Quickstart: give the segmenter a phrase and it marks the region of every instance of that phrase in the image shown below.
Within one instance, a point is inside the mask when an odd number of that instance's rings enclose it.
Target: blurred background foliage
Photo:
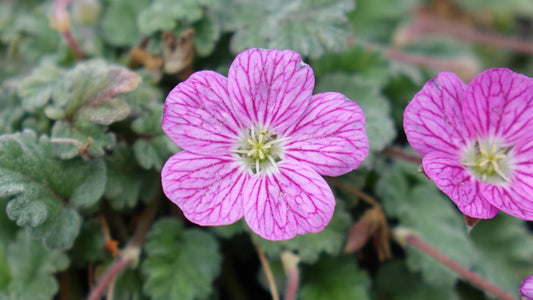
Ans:
[[[256,249],[266,255],[281,294],[287,286],[281,255],[290,251],[298,257],[300,278],[298,299],[492,299],[488,295],[420,251],[394,240],[392,232],[399,227],[407,228],[447,256],[518,298],[519,283],[533,272],[533,244],[531,228],[526,222],[504,215],[478,223],[470,233],[455,205],[419,172],[419,158],[408,146],[401,127],[403,108],[426,81],[445,69],[459,74],[466,82],[486,68],[505,67],[533,76],[533,5],[530,0],[418,0],[398,1],[376,0],[152,0],[75,0],[71,1],[5,0],[0,3],[0,197],[0,219],[0,299],[82,299],[100,287],[96,283],[107,280],[106,299],[270,299],[270,292]],[[297,50],[313,68],[317,79],[316,91],[341,91],[365,110],[371,153],[360,169],[338,178],[328,178],[338,203],[333,219],[323,232],[280,242],[266,241],[254,235],[242,221],[226,227],[201,228],[189,223],[161,191],[159,172],[167,157],[180,150],[160,131],[164,98],[171,88],[197,70],[211,69],[225,74],[236,53],[251,47]],[[118,271],[117,278],[106,277],[108,267]]]

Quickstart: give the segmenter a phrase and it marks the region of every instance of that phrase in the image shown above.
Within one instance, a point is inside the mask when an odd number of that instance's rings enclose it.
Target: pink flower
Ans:
[[[230,67],[228,78],[209,70],[197,72],[170,92],[166,100],[162,126],[167,135],[184,150],[171,157],[162,169],[162,186],[167,197],[179,207],[190,221],[200,225],[225,225],[233,223],[243,217],[251,229],[264,238],[272,240],[290,239],[296,235],[320,231],[330,222],[335,206],[335,199],[326,181],[319,175],[338,176],[351,171],[358,167],[368,153],[368,141],[365,131],[364,115],[358,105],[341,94],[332,92],[313,95],[314,75],[311,68],[301,61],[300,55],[292,51],[249,49],[239,54]]]
[[[533,300],[533,275],[531,275],[531,276],[525,279],[522,283],[519,290],[521,295],[521,296],[525,297],[526,300]]]
[[[468,86],[454,74],[445,72],[440,73],[417,93],[404,112],[404,128],[409,142],[416,151],[423,155],[423,168],[427,176],[445,193],[450,197],[465,215],[475,218],[485,219],[494,217],[501,210],[520,219],[533,220],[533,79],[506,69],[490,69],[477,76]]]

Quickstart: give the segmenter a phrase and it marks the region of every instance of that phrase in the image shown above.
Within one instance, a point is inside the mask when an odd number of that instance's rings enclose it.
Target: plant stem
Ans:
[[[480,276],[467,269],[443,254],[413,233],[407,229],[401,228],[395,228],[393,235],[401,244],[409,245],[429,256],[458,274],[463,279],[469,282],[473,285],[488,293],[489,293],[503,300],[516,300],[516,298],[490,283]]]
[[[422,164],[422,160],[423,158],[419,155],[410,153],[398,147],[391,146],[387,146],[383,151],[383,155],[384,154],[390,157],[399,158],[412,163],[418,164]]]
[[[65,30],[62,34],[70,48],[76,58],[76,59],[80,60],[85,58],[85,56],[82,51],[77,41],[74,37],[70,30]]]
[[[274,300],[279,300],[279,297],[278,292],[270,266],[263,252],[259,246],[255,242],[254,244],[255,248],[264,270],[269,284],[269,288],[271,292],[272,298]]]
[[[330,184],[336,187],[355,195],[372,206],[381,209],[381,206],[378,201],[377,201],[373,198],[367,194],[355,188],[336,179],[332,178],[326,178],[326,181]]]
[[[116,258],[111,266],[102,277],[94,289],[91,290],[88,300],[100,300],[106,288],[113,283],[119,273],[125,268],[131,264],[135,264],[137,262],[140,255],[142,243],[156,213],[159,205],[161,194],[157,193],[156,197],[154,197],[149,205],[143,212],[139,220],[135,231],[132,237],[126,246]]]

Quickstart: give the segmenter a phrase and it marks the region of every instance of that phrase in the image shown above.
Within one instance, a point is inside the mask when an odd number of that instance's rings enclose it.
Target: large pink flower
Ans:
[[[352,171],[363,161],[368,152],[368,141],[365,131],[364,115],[358,105],[341,94],[332,92],[313,95],[314,77],[311,67],[302,62],[300,55],[292,51],[249,49],[239,54],[230,67],[228,77],[209,71],[197,72],[170,92],[166,100],[162,126],[167,135],[184,150],[171,157],[162,169],[162,181],[163,189],[168,198],[180,207],[189,220],[200,225],[228,225],[244,217],[250,228],[264,238],[272,240],[290,239],[296,235],[320,231],[329,223],[336,205],[331,189],[320,175],[337,176]]]
[[[521,296],[522,296],[527,300],[533,300],[533,275],[531,275],[523,281],[519,289]]]
[[[455,74],[444,72],[439,74],[425,85],[409,104],[404,113],[404,128],[409,142],[416,151],[423,155],[423,167],[426,174],[445,193],[450,197],[464,214],[471,217],[485,219],[494,217],[500,210],[522,219],[533,220],[533,79],[513,72],[507,69],[490,69],[477,76],[467,86]]]

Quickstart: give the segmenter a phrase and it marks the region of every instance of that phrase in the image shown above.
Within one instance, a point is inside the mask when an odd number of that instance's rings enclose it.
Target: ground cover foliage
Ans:
[[[462,214],[420,171],[420,158],[408,145],[401,126],[404,107],[425,82],[444,70],[455,72],[466,82],[486,68],[505,67],[533,76],[533,6],[526,0],[498,1],[462,0],[421,0],[399,1],[371,0],[297,0],[293,1],[211,0],[93,0],[49,1],[26,0],[0,2],[0,220],[0,299],[82,299],[100,294],[110,299],[271,299],[271,290],[259,258],[264,252],[280,294],[284,295],[291,272],[284,255],[289,252],[296,255],[299,278],[297,299],[493,299],[492,295],[474,285],[414,247],[394,239],[395,228],[406,228],[447,256],[516,298],[521,281],[533,273],[533,238],[529,223],[504,214],[480,222],[469,232]],[[225,74],[236,54],[250,47],[289,49],[299,52],[316,74],[316,92],[336,91],[359,103],[365,115],[371,153],[357,170],[337,178],[326,178],[338,201],[333,218],[324,231],[279,242],[267,241],[254,234],[242,220],[225,227],[199,227],[187,221],[176,206],[167,200],[161,190],[160,171],[165,161],[180,149],[167,138],[160,127],[166,93],[196,70],[210,69]]]

